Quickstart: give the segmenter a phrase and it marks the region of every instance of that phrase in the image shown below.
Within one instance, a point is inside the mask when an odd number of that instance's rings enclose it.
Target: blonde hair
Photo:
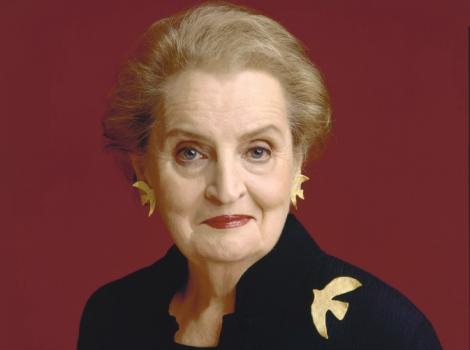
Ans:
[[[128,58],[121,70],[117,83],[111,93],[107,111],[103,120],[103,126],[108,148],[126,153],[145,153],[150,132],[159,120],[164,112],[165,83],[169,77],[178,72],[193,68],[229,71],[253,68],[268,72],[278,79],[283,87],[287,102],[289,123],[293,139],[293,148],[305,163],[311,147],[316,156],[322,150],[331,125],[329,97],[321,76],[316,67],[311,63],[299,41],[277,22],[250,9],[226,3],[206,3],[171,17],[162,19],[151,25],[143,35],[132,55]]]

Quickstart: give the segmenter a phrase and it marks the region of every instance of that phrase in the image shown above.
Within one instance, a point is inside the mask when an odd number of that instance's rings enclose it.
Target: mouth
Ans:
[[[223,215],[219,216],[213,217],[201,222],[210,226],[217,229],[222,229],[239,227],[245,225],[253,217],[245,215]]]

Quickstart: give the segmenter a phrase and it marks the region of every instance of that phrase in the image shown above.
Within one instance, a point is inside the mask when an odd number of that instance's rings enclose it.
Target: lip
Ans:
[[[245,215],[222,215],[220,216],[213,217],[201,222],[204,224],[206,224],[214,228],[220,229],[233,228],[243,226],[253,217]]]

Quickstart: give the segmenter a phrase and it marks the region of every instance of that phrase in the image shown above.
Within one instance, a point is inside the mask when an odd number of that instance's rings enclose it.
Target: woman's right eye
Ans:
[[[180,161],[184,162],[188,162],[193,161],[199,159],[201,159],[203,156],[198,150],[192,147],[185,147],[177,151],[177,157]]]

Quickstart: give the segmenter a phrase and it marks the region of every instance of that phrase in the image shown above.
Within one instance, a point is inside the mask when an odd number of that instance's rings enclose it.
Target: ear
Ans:
[[[303,159],[302,155],[300,153],[296,153],[295,157],[294,158],[294,174],[299,175],[302,173]]]
[[[147,179],[145,175],[146,173],[145,163],[144,158],[142,155],[136,154],[130,154],[129,157],[137,180],[142,181],[147,181]]]

